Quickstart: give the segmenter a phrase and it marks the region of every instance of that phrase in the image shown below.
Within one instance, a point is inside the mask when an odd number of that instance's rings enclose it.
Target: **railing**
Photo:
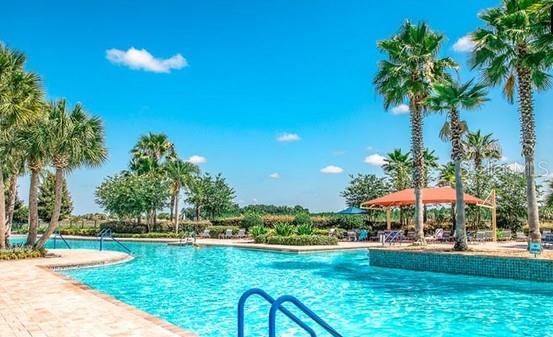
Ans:
[[[118,240],[112,236],[112,230],[108,228],[104,228],[99,232],[98,237],[100,241],[100,243],[99,250],[102,251],[103,249],[103,242],[105,238],[109,238],[113,241],[115,242],[121,247],[128,253],[131,253],[131,250],[126,246]]]
[[[240,298],[238,305],[238,337],[244,337],[244,311],[246,300],[253,295],[258,295],[271,304],[269,319],[269,337],[276,337],[276,314],[279,310],[305,331],[312,337],[316,337],[317,335],[315,331],[304,322],[287,309],[283,307],[284,303],[289,302],[293,304],[334,337],[342,337],[342,335],[337,332],[321,318],[312,311],[295,297],[288,295],[281,296],[276,300],[262,290],[257,288],[253,288],[245,292]]]
[[[190,244],[195,244],[196,242],[196,236],[195,232],[184,232],[180,235],[179,236],[179,244],[183,244],[183,240],[185,244],[192,243]]]
[[[53,248],[56,249],[57,238],[59,237],[65,244],[68,249],[71,249],[71,247],[69,244],[62,235],[58,227],[54,233],[53,238]]]
[[[381,242],[383,246],[384,245],[387,243],[391,244],[390,245],[395,242],[401,242],[402,236],[403,235],[401,231],[392,231],[387,233],[381,234],[384,236],[381,238]]]

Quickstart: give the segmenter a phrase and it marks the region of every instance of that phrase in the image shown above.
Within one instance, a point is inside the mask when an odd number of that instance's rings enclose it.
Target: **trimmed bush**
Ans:
[[[313,245],[338,245],[338,239],[334,237],[325,236],[317,235],[291,235],[289,236],[269,236],[265,238],[265,243],[269,244],[282,245],[304,246]]]
[[[145,233],[149,230],[145,224],[140,224],[140,225],[135,222],[129,221],[110,221],[101,224],[99,231],[107,228],[111,229],[114,233],[127,233],[138,234]]]
[[[307,223],[305,223],[297,226],[296,230],[296,234],[299,235],[310,235],[314,234],[314,230],[312,225]]]
[[[311,225],[314,223],[313,222],[309,214],[305,213],[299,213],[294,217],[293,224],[294,225],[298,226],[303,225]]]
[[[46,254],[46,250],[42,248],[43,249],[34,249],[22,247],[23,248],[13,248],[5,250],[0,250],[0,260],[14,260],[34,258],[44,257]]]
[[[225,233],[227,229],[232,229],[233,235],[237,234],[239,230],[239,227],[235,226],[210,226],[206,228],[209,230],[210,236],[212,238],[218,238],[219,236],[220,235]]]
[[[273,228],[279,223],[292,223],[294,219],[294,216],[290,215],[264,215],[263,219],[265,226],[270,227],[268,228]]]
[[[291,225],[287,223],[277,223],[274,228],[275,232],[277,236],[289,236],[293,234],[295,232],[295,228]]]
[[[221,218],[217,219],[211,220],[212,225],[215,226],[234,226],[238,227],[242,225],[242,222],[244,218],[240,216],[240,217]]]
[[[253,227],[256,226],[263,226],[264,224],[262,216],[256,213],[247,213],[242,220],[241,225],[241,227],[248,229]]]

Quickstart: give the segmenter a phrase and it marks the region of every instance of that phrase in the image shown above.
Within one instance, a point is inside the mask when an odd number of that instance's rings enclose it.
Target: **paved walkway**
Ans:
[[[181,329],[79,283],[54,272],[50,268],[120,262],[130,258],[127,254],[117,252],[88,250],[48,250],[60,257],[15,261],[0,261],[0,337],[129,337],[141,336],[148,337],[193,337],[197,335]]]

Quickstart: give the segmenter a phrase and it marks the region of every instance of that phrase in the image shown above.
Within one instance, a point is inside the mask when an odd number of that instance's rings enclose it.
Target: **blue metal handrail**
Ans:
[[[104,228],[99,232],[98,237],[100,240],[100,245],[99,250],[102,251],[103,249],[103,242],[106,237],[108,237],[113,241],[115,242],[124,249],[127,253],[131,253],[131,250],[126,246],[120,242],[120,241],[113,237],[111,228]]]
[[[254,295],[258,295],[274,306],[275,299],[262,290],[257,288],[253,288],[243,293],[239,300],[238,307],[238,337],[244,337],[244,310],[246,301],[250,296]],[[281,306],[274,310],[279,310],[303,329],[308,332],[311,337],[316,337],[315,331],[308,326],[302,321],[297,317],[285,308]]]
[[[58,236],[63,242],[64,242],[68,249],[71,249],[71,247],[69,244],[62,235],[59,228],[56,228],[56,230],[53,237],[53,248],[56,249],[56,240]]]
[[[303,312],[307,315],[320,326],[334,337],[344,337],[335,330],[327,323],[321,318],[317,315],[304,304],[296,298],[292,296],[288,295],[284,295],[275,300],[271,307],[269,317],[269,337],[276,337],[276,315],[278,310],[282,311],[282,305],[287,302],[289,302],[293,304]]]

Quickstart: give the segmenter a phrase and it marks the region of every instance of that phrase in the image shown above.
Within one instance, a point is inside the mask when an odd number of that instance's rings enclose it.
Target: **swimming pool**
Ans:
[[[262,288],[275,297],[285,294],[295,295],[346,337],[370,336],[553,336],[553,288],[551,284],[442,274],[369,267],[366,251],[301,254],[291,254],[218,247],[200,248],[168,246],[164,244],[128,243],[136,257],[132,262],[102,267],[66,270],[62,273],[145,311],[205,337],[236,336],[236,307],[238,299],[245,290],[254,287]],[[253,296],[247,303],[246,324],[246,336],[266,336],[268,305]],[[306,336],[280,315],[277,324],[279,336]],[[97,248],[98,242],[70,241],[74,248]],[[107,243],[106,249],[119,249],[112,243]]]

